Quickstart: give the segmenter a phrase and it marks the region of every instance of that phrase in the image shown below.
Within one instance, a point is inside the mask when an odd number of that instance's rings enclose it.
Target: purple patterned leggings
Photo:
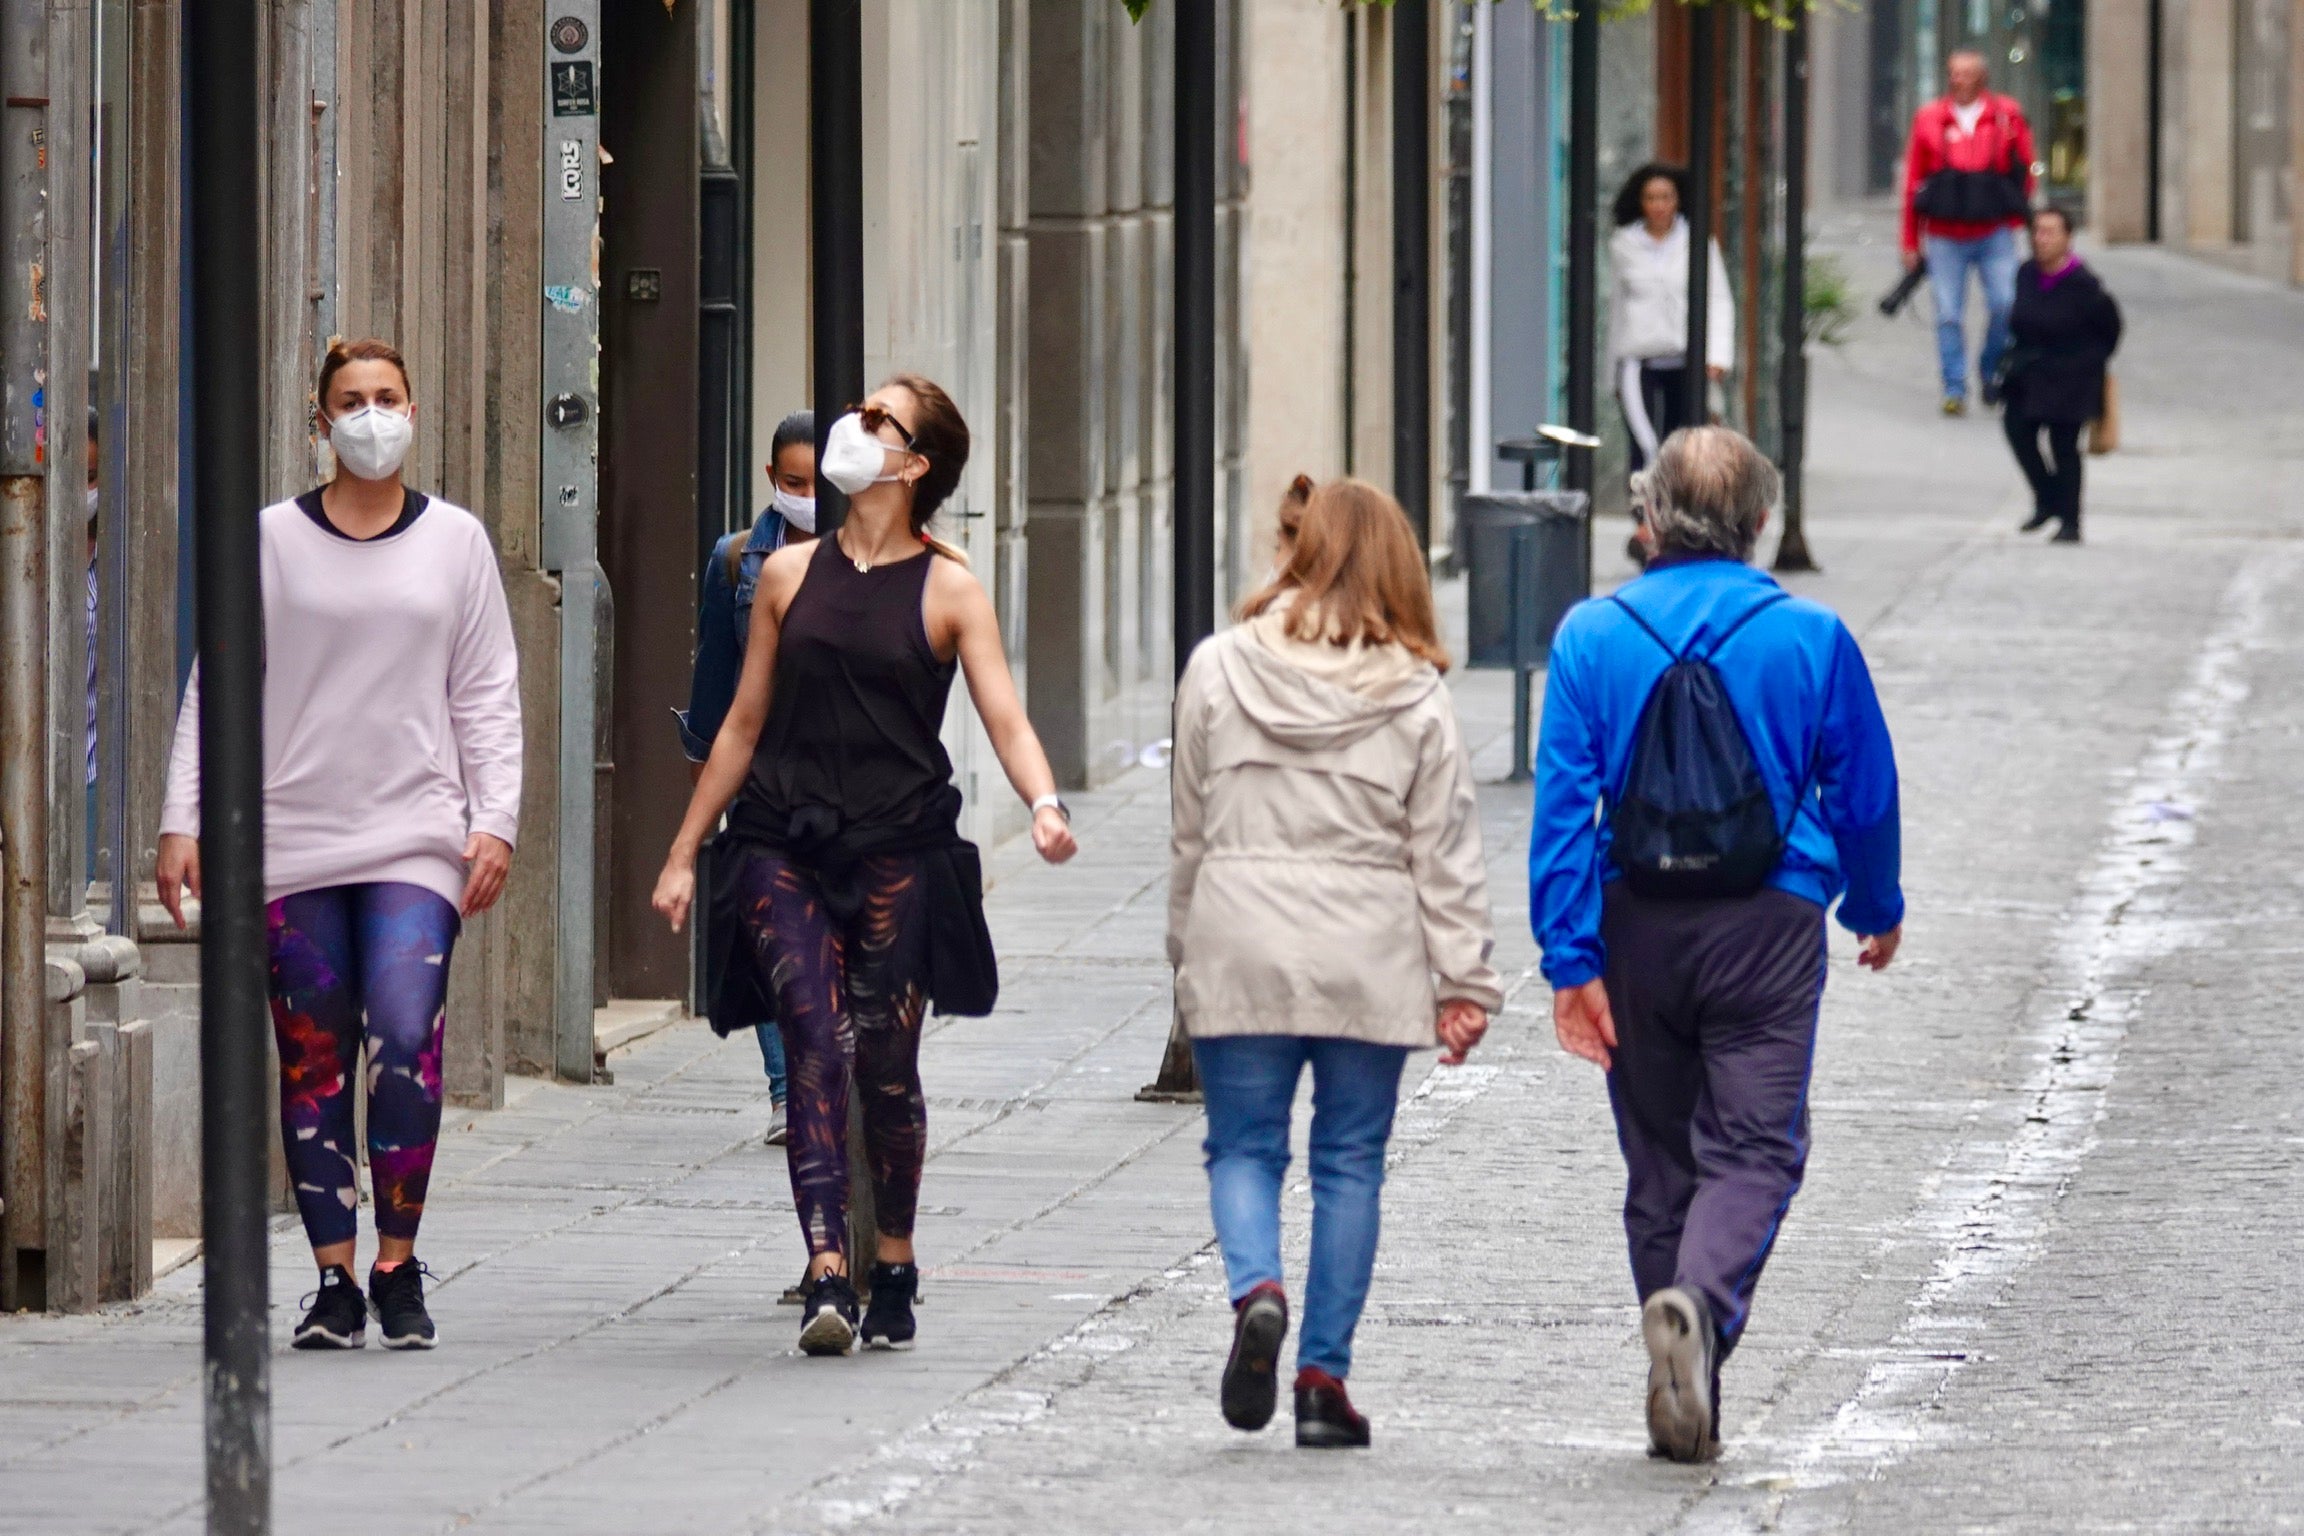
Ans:
[[[753,851],[743,873],[743,921],[760,969],[773,991],[788,1069],[788,1162],[797,1211],[811,1255],[845,1250],[849,1183],[848,1118],[851,1074],[859,1090],[879,1230],[893,1238],[912,1235],[926,1146],[926,1110],[917,1069],[922,1025],[927,1008],[927,918],[923,883],[916,858],[883,855],[865,860],[858,877],[865,901],[852,922],[842,923],[827,910],[816,880],[807,870],[773,853]]]
[[[449,963],[461,921],[455,908],[435,892],[405,883],[373,883],[329,887],[287,896],[267,907],[271,1005],[280,1059],[281,1117],[288,1169],[309,1240],[316,1249],[355,1240],[357,1194],[352,1086],[366,1042],[367,1141],[378,1233],[412,1241],[421,1219],[441,1119],[444,1012]]]

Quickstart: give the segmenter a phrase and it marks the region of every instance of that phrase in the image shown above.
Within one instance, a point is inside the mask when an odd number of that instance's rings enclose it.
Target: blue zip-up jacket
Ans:
[[[1546,978],[1555,989],[1578,986],[1602,975],[1606,956],[1600,934],[1602,886],[1620,874],[1608,856],[1609,822],[1646,701],[1672,657],[1617,604],[1626,602],[1679,653],[1701,655],[1739,619],[1780,590],[1770,577],[1738,560],[1697,558],[1664,560],[1610,598],[1581,602],[1564,620],[1553,642],[1537,757],[1530,873],[1531,916]],[[1861,651],[1836,614],[1819,604],[1793,596],[1754,617],[1711,659],[1745,732],[1788,839],[1769,885],[1828,907],[1840,896],[1839,922],[1863,936],[1887,932],[1902,923],[1898,786],[1889,734]]]
[[[787,541],[788,525],[780,514],[764,511],[748,533],[730,533],[716,543],[701,575],[697,650],[693,670],[689,709],[674,712],[684,753],[691,762],[705,762],[734,697],[748,637],[753,594],[762,564]],[[743,539],[737,583],[730,584],[726,560],[732,543]]]

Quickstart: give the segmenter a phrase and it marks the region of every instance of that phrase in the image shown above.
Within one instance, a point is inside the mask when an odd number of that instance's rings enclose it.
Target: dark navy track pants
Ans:
[[[1694,1290],[1708,1302],[1724,1355],[1741,1335],[1758,1278],[1804,1172],[1808,1143],[1807,1102],[1826,959],[1821,907],[1773,888],[1733,899],[1663,901],[1637,897],[1620,881],[1608,885],[1604,900],[1605,982],[1619,1041],[1607,1083],[1629,1178],[1624,1217],[1635,1284],[1642,1300],[1668,1285]]]

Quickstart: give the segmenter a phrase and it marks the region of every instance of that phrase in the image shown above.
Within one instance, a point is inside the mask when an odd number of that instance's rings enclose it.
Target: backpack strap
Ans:
[[[1750,607],[1728,627],[1704,654],[1704,659],[1708,662],[1721,651],[1736,634],[1761,612],[1789,599],[1789,594],[1779,589]]]
[[[1644,632],[1676,663],[1682,659],[1681,653],[1673,647],[1626,601],[1619,595],[1611,594],[1609,600],[1628,614],[1640,629]]]

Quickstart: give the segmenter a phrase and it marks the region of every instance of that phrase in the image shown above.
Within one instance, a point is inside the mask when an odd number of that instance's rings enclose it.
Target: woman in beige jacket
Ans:
[[[1403,1066],[1410,1051],[1439,1044],[1459,1064],[1500,1005],[1473,781],[1447,689],[1428,580],[1407,517],[1388,495],[1348,479],[1290,496],[1278,574],[1242,607],[1240,624],[1197,648],[1179,685],[1173,779],[1173,857],[1168,952],[1204,1092],[1212,1207],[1237,1316],[1221,1401],[1228,1422],[1251,1431],[1270,1421],[1287,1312],[1279,1255],[1279,1210],[1293,1098],[1308,1063],[1316,1092],[1309,1150],[1315,1212],[1294,1398],[1299,1446],[1366,1446],[1370,1431],[1345,1394],[1351,1342],[1373,1270],[1385,1153]]]

